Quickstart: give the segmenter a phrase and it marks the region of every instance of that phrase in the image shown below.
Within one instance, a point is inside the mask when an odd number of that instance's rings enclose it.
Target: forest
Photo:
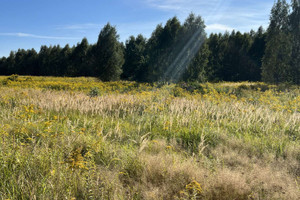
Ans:
[[[9,56],[0,59],[0,75],[9,75],[13,74],[41,76],[61,76],[74,77],[83,76],[96,77],[103,81],[125,80],[143,82],[178,82],[182,81],[201,82],[238,81],[262,81],[270,83],[287,83],[300,84],[300,21],[299,0],[292,0],[290,4],[283,0],[278,0],[274,5],[271,11],[269,27],[265,30],[261,26],[257,30],[244,33],[236,31],[221,33],[213,33],[208,36],[205,31],[205,24],[202,17],[191,13],[182,24],[177,17],[170,18],[166,23],[157,25],[150,38],[146,38],[142,35],[132,36],[124,43],[120,42],[116,27],[108,23],[104,26],[99,35],[97,43],[91,45],[86,38],[73,46],[67,45],[63,47],[59,45],[49,46],[41,46],[39,53],[35,49],[12,51]]]

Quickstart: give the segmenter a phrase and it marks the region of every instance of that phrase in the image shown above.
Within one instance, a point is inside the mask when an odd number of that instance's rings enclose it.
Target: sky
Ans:
[[[59,45],[63,46],[67,44],[75,45],[85,37],[88,39],[89,43],[95,43],[103,26],[109,22],[116,27],[121,41],[125,42],[131,34],[135,36],[141,33],[148,38],[150,37],[152,32],[159,23],[163,24],[169,19],[176,16],[182,23],[191,12],[201,16],[204,20],[206,25],[206,31],[208,34],[236,30],[243,32],[247,32],[252,29],[257,30],[259,26],[268,27],[270,11],[275,0],[169,0],[0,0],[0,57],[4,56],[8,56],[11,50],[16,51],[20,48],[27,49],[35,48],[38,52],[41,45]]]

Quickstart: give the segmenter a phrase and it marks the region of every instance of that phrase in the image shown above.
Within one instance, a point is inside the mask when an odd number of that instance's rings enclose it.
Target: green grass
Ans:
[[[255,83],[173,84],[169,85],[151,84],[140,84],[132,82],[121,82],[105,83],[89,78],[20,77],[0,77],[0,198],[5,199],[224,199],[297,199],[300,195],[300,89],[296,86],[287,87]]]

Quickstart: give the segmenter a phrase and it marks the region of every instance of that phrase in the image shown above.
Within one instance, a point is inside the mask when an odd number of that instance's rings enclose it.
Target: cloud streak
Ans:
[[[67,37],[53,36],[49,36],[37,35],[28,33],[24,33],[20,32],[18,33],[0,33],[0,36],[8,36],[24,38],[24,37],[31,38],[42,39],[46,39],[63,40],[77,40],[81,38],[71,37]]]
[[[199,1],[191,0],[146,0],[146,2],[149,6],[166,11],[172,11],[179,15],[185,15],[191,12],[192,11],[201,11],[201,14],[205,15],[209,15],[216,12],[226,9],[232,0],[225,0],[227,1],[221,0],[215,0],[205,1],[197,0]]]
[[[207,30],[214,32],[236,29],[242,31],[248,31],[253,28],[257,28],[261,25],[266,26],[268,25],[269,15],[272,6],[274,2],[270,0],[266,1],[244,0],[243,1],[237,0],[212,0],[208,1],[200,0],[145,0],[145,3],[149,6],[162,11],[172,13],[178,16],[181,20],[185,17],[191,12],[201,15],[205,21],[207,25]]]

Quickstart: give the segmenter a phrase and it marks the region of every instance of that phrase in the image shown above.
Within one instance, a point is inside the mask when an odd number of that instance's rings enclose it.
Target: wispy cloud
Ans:
[[[146,0],[146,3],[151,6],[155,8],[167,11],[172,11],[179,15],[185,15],[191,12],[192,11],[196,12],[197,11],[201,11],[201,14],[206,15],[208,15],[212,13],[216,13],[216,11],[226,9],[232,0],[225,0],[227,1],[221,0],[209,0],[211,1],[195,0]]]
[[[80,38],[72,37],[66,37],[54,36],[50,36],[38,35],[26,33],[18,32],[20,33],[0,33],[0,36],[7,36],[20,37],[24,37],[40,39],[47,39],[64,40],[77,40]]]
[[[258,28],[259,25],[267,26],[268,23],[270,10],[273,4],[273,0],[260,1],[256,0],[242,0],[244,1],[236,0],[212,0],[208,1],[200,0],[144,0],[148,6],[158,9],[162,11],[172,13],[182,19],[192,12],[199,14],[203,17],[207,25],[207,30],[212,32],[219,31],[230,30],[234,29],[244,31],[248,31],[252,28]]]

